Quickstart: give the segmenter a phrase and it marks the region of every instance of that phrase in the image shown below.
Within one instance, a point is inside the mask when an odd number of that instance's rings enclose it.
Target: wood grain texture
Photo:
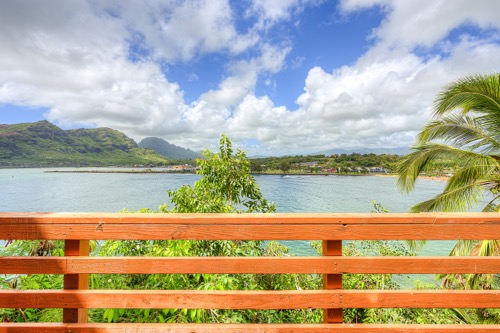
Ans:
[[[437,213],[415,214],[121,214],[99,213],[0,213],[0,239],[100,239],[183,239],[278,240],[352,240],[385,239],[389,240],[402,239],[432,240],[461,239],[500,239],[500,213]]]
[[[244,224],[366,224],[385,224],[390,223],[407,224],[500,224],[500,213],[469,212],[465,213],[418,213],[414,214],[406,213],[390,213],[386,214],[370,213],[310,213],[238,214],[154,214],[132,213],[45,213],[23,212],[0,212],[0,225],[12,223],[17,224],[92,224],[169,224],[182,222],[184,224],[211,224],[215,225]]]
[[[0,333],[67,333],[68,329],[67,324],[59,323],[6,323],[0,322]],[[105,332],[104,330],[100,332]]]
[[[500,257],[444,257],[440,256],[428,257],[234,257],[90,257],[0,257],[0,274],[72,274],[85,273],[108,274],[185,274],[189,273],[216,274],[278,274],[285,273],[308,274],[427,274],[470,273],[479,274],[500,272]]]
[[[441,290],[437,291],[409,290],[396,291],[362,290],[276,291],[230,291],[168,290],[126,291],[120,290],[26,290],[26,291],[0,290],[0,308],[132,308],[184,308],[195,309],[199,308],[208,309],[212,308],[229,309],[288,309],[311,308],[500,308],[500,290],[463,291]]]
[[[75,256],[89,256],[90,252],[89,240],[65,240],[65,255],[70,257]],[[84,290],[88,289],[88,274],[66,274],[64,277],[64,290]],[[80,307],[78,308],[63,308],[63,323],[86,323],[88,320],[88,309]]]
[[[211,333],[224,332],[245,333],[250,332],[273,333],[313,333],[317,332],[336,333],[346,332],[351,333],[425,333],[485,333],[500,332],[500,325],[421,325],[399,324],[384,325],[378,324],[146,324],[121,323],[115,324],[98,323],[84,324],[69,324],[37,323],[33,324],[23,323],[0,323],[0,333],[124,333],[136,333],[140,332],[157,333]]]
[[[203,240],[375,240],[454,240],[469,239],[473,240],[494,239],[500,239],[500,224],[417,224],[413,225],[405,224],[349,224],[341,225],[319,224],[292,224],[284,226],[277,224],[229,225],[171,224],[108,224],[104,226],[97,224],[6,224],[0,225],[0,239],[11,240],[15,239],[24,240],[49,239],[58,240],[74,239],[91,240],[104,240],[108,239],[123,240],[169,240],[180,239]]]
[[[328,257],[342,257],[342,241],[339,240],[335,241],[328,240],[324,240],[322,243],[322,255]],[[342,274],[335,272],[337,274],[323,274],[323,290],[338,290],[342,289]],[[343,308],[325,308],[323,312],[324,323],[343,323]]]
[[[455,273],[500,273],[500,261],[498,257],[376,257],[354,258],[332,257],[327,245],[324,257],[274,258],[216,258],[139,258],[98,258],[83,256],[81,251],[72,251],[70,246],[66,257],[18,258],[0,257],[0,274],[66,274],[66,290],[19,291],[15,290],[0,290],[0,307],[11,308],[40,307],[63,308],[65,313],[73,312],[72,318],[65,317],[65,321],[83,321],[74,317],[77,309],[98,308],[210,308],[235,309],[276,309],[321,308],[333,311],[338,311],[342,308],[475,308],[500,308],[500,291],[393,291],[363,290],[278,291],[169,291],[77,290],[83,287],[80,277],[87,273],[161,273],[165,274],[188,273],[238,273],[247,274],[308,273],[325,274],[325,289],[335,288],[344,273],[397,273],[410,274]],[[75,244],[94,239],[129,239],[278,240],[323,240],[327,244],[340,244],[340,240],[389,240],[412,239],[419,240],[500,239],[500,213],[357,214],[169,214],[47,213],[0,213],[0,239],[57,239],[68,240],[68,244]],[[0,323],[0,332],[163,332],[250,332],[499,332],[499,326],[455,325],[352,325],[347,324],[289,325],[226,325],[90,324],[16,324]]]

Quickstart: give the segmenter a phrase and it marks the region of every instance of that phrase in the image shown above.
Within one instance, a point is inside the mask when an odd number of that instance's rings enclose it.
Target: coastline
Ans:
[[[435,181],[447,181],[451,178],[447,176],[420,176],[420,175],[416,178],[419,179],[423,179]],[[398,177],[398,175],[394,174],[372,174],[372,175],[380,177]]]
[[[147,168],[149,169],[126,169],[128,168],[120,169],[98,169],[82,169],[62,170],[45,170],[44,173],[99,173],[114,174],[118,173],[139,174],[196,174],[196,171],[155,169]],[[268,175],[291,176],[347,176],[360,177],[365,176],[388,177],[398,177],[398,174],[383,174],[379,173],[357,174],[318,173],[278,173],[256,172],[252,172],[251,175]],[[451,178],[447,176],[418,176],[418,179],[422,179],[436,181],[447,181]]]

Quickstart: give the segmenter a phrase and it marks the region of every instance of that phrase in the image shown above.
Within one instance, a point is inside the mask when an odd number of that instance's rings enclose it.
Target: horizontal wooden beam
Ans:
[[[377,333],[447,333],[491,333],[500,331],[500,325],[462,325],[388,324],[276,324],[158,324],[114,323],[110,324],[104,323],[74,324],[40,323],[0,323],[0,332],[33,333],[122,333],[146,331],[152,333],[168,332],[173,333],[209,333],[224,332],[245,333],[249,332],[276,333],[309,333],[320,332]]]
[[[0,308],[143,308],[234,309],[289,309],[312,308],[500,308],[500,290],[467,290],[463,291],[447,290],[407,290],[401,291],[389,290],[385,291],[375,290],[351,290],[279,291],[227,291],[169,290],[126,291],[122,290],[27,290],[23,291],[15,290],[0,290]]]
[[[0,225],[0,239],[11,240],[35,240],[39,239],[60,240],[72,239],[89,240],[104,240],[108,239],[123,240],[172,240],[176,239],[201,240],[376,240],[459,240],[468,239],[473,240],[500,239],[500,224],[417,224],[413,225],[383,224],[348,224],[342,225],[320,224],[292,224],[285,226],[277,224],[248,225],[244,224],[215,225],[189,224],[100,224],[95,224],[6,224]]]
[[[25,212],[0,212],[0,225],[12,223],[17,225],[22,224],[99,224],[169,224],[173,223],[215,225],[242,224],[355,224],[479,224],[500,224],[500,213],[471,212],[463,213],[418,213],[414,214],[406,213],[390,213],[386,214],[374,213],[311,213],[235,214],[155,214],[133,213],[47,213]]]
[[[84,273],[107,274],[187,274],[191,273],[210,274],[284,274],[288,273],[303,274],[434,274],[466,273],[479,274],[500,272],[500,257],[444,257],[440,256],[428,257],[90,257],[0,257],[0,274],[75,274]]]

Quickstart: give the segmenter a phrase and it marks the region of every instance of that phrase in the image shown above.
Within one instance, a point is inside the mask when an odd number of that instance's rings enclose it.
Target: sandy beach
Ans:
[[[424,179],[436,181],[448,181],[450,177],[446,176],[418,176],[418,179]],[[394,174],[373,174],[373,175],[381,177],[398,177],[398,175]]]

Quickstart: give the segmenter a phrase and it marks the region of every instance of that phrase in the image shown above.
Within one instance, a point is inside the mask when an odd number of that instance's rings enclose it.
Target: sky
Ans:
[[[465,76],[475,74],[489,74],[500,71],[500,1],[482,0],[206,0],[39,0],[2,0],[0,6],[0,124],[47,120],[65,129],[79,128],[108,127],[121,131],[138,142],[144,137],[155,136],[185,148],[216,150],[221,133],[226,134],[236,147],[247,151],[248,155],[294,155],[334,149],[377,148],[398,148],[411,146],[419,130],[431,117],[433,100],[446,84]]]

